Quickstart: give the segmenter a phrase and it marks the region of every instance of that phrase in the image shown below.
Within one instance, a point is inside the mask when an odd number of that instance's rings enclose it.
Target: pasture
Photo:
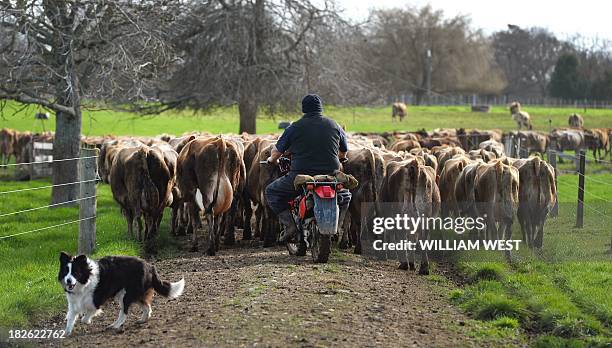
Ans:
[[[513,130],[517,127],[506,107],[493,107],[491,113],[475,113],[467,106],[408,106],[408,115],[403,122],[391,121],[391,107],[326,107],[324,113],[335,120],[349,131],[358,132],[377,132],[443,128],[467,128]],[[154,116],[143,116],[110,110],[90,111],[83,110],[82,135],[103,135],[108,134],[153,136],[165,133],[178,135],[191,131],[206,131],[212,133],[236,133],[238,129],[238,111],[236,107],[214,109],[208,112],[179,111],[170,111]],[[570,114],[576,112],[585,116],[585,128],[612,127],[612,114],[611,110],[571,108],[546,108],[525,106],[524,110],[531,114],[534,130],[549,131],[549,118],[553,127],[567,127],[567,120]],[[33,114],[39,109],[34,107],[23,107],[14,103],[9,103],[0,118],[0,128],[6,127],[22,131],[42,132],[43,128],[39,120],[34,120]],[[278,121],[299,119],[299,114],[277,114],[273,117],[260,113],[257,123],[257,133],[278,133]],[[55,126],[53,115],[45,125],[46,130],[53,130]]]
[[[548,219],[545,229],[545,248],[541,255],[519,254],[517,262],[510,264],[503,261],[479,261],[477,255],[460,254],[449,271],[442,262],[432,276],[419,278],[410,276],[402,286],[408,300],[411,289],[433,289],[442,295],[439,301],[449,301],[470,316],[460,328],[452,321],[458,317],[449,316],[445,326],[450,331],[465,331],[474,344],[495,345],[512,345],[529,343],[542,346],[611,344],[612,302],[608,292],[612,285],[612,237],[609,226],[612,222],[612,165],[588,163],[585,192],[585,226],[581,229],[574,228],[578,175],[565,174],[558,177],[559,217]],[[62,227],[0,241],[0,327],[32,327],[57,317],[65,308],[64,296],[56,280],[58,251],[74,252],[76,248],[77,224]],[[264,302],[255,306],[260,315],[268,315],[277,323],[282,322],[283,298],[274,297],[284,289],[272,280],[284,278],[282,285],[291,287],[291,275],[297,270],[320,277],[322,284],[310,284],[319,291],[324,306],[331,306],[326,295],[341,296],[345,287],[356,292],[368,290],[365,284],[349,285],[361,268],[368,269],[367,278],[374,282],[380,265],[371,266],[367,260],[343,251],[334,251],[330,265],[312,266],[308,262],[289,260],[275,248],[270,256],[265,256],[265,249],[254,248],[254,252],[266,259],[264,273],[254,274],[245,286],[245,273],[232,278],[226,270],[224,274],[240,285],[234,298],[224,298],[222,313],[242,324],[228,323],[221,331],[230,337],[209,337],[210,331],[199,332],[202,342],[228,343],[240,335],[250,338],[260,331],[275,336],[272,329],[256,317],[235,317],[237,311],[243,311],[257,301]],[[514,130],[515,124],[505,108],[495,106],[490,114],[472,113],[468,106],[435,107],[410,107],[404,123],[392,122],[390,107],[327,108],[326,113],[351,131],[381,132],[385,131],[464,127],[468,128]],[[103,110],[83,113],[83,135],[157,135],[163,133],[178,134],[194,130],[228,134],[237,130],[237,109],[221,108],[208,113],[176,112],[153,116],[140,116]],[[95,257],[112,254],[142,255],[139,245],[127,236],[125,224],[107,184],[98,184],[97,232],[98,246]],[[566,127],[569,113],[578,112],[585,115],[585,127],[612,127],[612,113],[608,110],[589,110],[550,108],[526,108],[533,118],[535,130],[549,131],[549,118],[553,127]],[[76,206],[0,218],[0,237],[75,219],[79,214]],[[168,233],[169,213],[166,209],[160,233],[158,260],[164,263],[180,260],[199,272],[203,272],[193,260],[185,262],[185,247]],[[0,214],[48,204],[49,189],[0,196]],[[5,110],[0,121],[0,126],[19,130],[42,131],[40,122],[33,119],[34,108],[19,109],[16,105],[10,105],[17,113]],[[258,121],[258,133],[278,132],[277,124],[279,120],[294,119],[299,115],[278,115],[274,118],[261,116]],[[39,180],[27,182],[0,181],[0,192],[47,185],[49,181]],[[242,269],[235,248],[218,257]],[[291,309],[291,327],[297,328],[314,319],[301,317]],[[328,317],[342,321],[350,306],[336,306]],[[385,265],[393,277],[405,277],[405,273],[395,271],[393,261]],[[342,340],[345,336],[321,330],[320,335]],[[514,237],[520,238],[520,227],[515,223],[513,227]],[[572,163],[563,163],[558,168],[566,170],[574,169]],[[222,261],[212,260],[209,265],[223,269]],[[54,128],[53,119],[44,126],[49,130]],[[98,334],[96,340],[105,343],[106,336]],[[398,301],[397,297],[388,296],[381,300]],[[304,330],[317,331],[316,327],[305,326]],[[257,271],[260,264],[248,264]],[[280,271],[280,276],[274,274],[276,266]],[[227,331],[234,326],[238,333]],[[296,343],[303,342],[297,333]],[[306,294],[305,289],[294,290]]]

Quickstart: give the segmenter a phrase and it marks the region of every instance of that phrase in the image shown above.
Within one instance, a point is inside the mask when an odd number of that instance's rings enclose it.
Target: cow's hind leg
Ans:
[[[240,219],[237,219],[238,213],[238,199],[234,199],[231,207],[229,211],[225,214],[224,219],[224,228],[224,245],[233,245],[236,243],[235,236],[235,222]]]
[[[213,256],[217,253],[216,252],[217,249],[215,244],[216,240],[216,236],[214,222],[214,215],[212,212],[208,213],[207,213],[205,217],[207,222],[207,230],[208,242],[207,253],[209,256]]]
[[[250,200],[249,200],[245,198],[242,216],[243,220],[242,225],[243,223],[243,240],[248,240],[252,239],[251,218],[252,220],[253,211]]]
[[[189,214],[191,222],[190,224],[192,232],[192,242],[191,251],[198,251],[198,230],[201,224],[200,222],[199,211],[198,207],[192,203],[188,203],[189,210]]]

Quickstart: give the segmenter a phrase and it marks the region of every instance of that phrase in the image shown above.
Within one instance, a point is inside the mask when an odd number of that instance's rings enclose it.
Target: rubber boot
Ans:
[[[285,227],[281,234],[279,238],[279,242],[285,242],[290,240],[298,235],[298,230],[292,215],[288,209],[278,214],[279,222]]]

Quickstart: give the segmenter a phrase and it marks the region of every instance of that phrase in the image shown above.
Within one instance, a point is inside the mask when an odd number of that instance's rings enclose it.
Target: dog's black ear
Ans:
[[[81,263],[86,264],[87,262],[87,256],[85,255],[78,255],[74,260],[75,263]]]
[[[70,261],[71,257],[70,255],[63,251],[61,252],[60,253],[60,262],[63,263],[68,263]]]

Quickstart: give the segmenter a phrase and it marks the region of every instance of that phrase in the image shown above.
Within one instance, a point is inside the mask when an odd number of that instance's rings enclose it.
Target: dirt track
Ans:
[[[102,315],[95,318],[90,326],[77,322],[73,337],[60,341],[38,342],[43,346],[92,347],[157,346],[190,347],[213,346],[415,346],[421,347],[495,345],[499,343],[476,341],[466,335],[477,323],[469,320],[448,302],[448,288],[412,272],[398,271],[394,262],[375,262],[347,253],[335,252],[327,265],[313,265],[310,256],[299,258],[289,256],[284,248],[263,249],[257,246],[242,246],[224,249],[215,257],[204,256],[198,253],[189,253],[180,258],[157,261],[156,265],[163,276],[172,282],[184,277],[186,281],[185,293],[178,299],[170,300],[157,296],[154,301],[152,318],[147,324],[137,324],[140,308],[133,307],[122,333],[104,330],[115,319],[118,308],[114,303],[107,304]],[[63,328],[63,314],[42,325],[46,328]]]

